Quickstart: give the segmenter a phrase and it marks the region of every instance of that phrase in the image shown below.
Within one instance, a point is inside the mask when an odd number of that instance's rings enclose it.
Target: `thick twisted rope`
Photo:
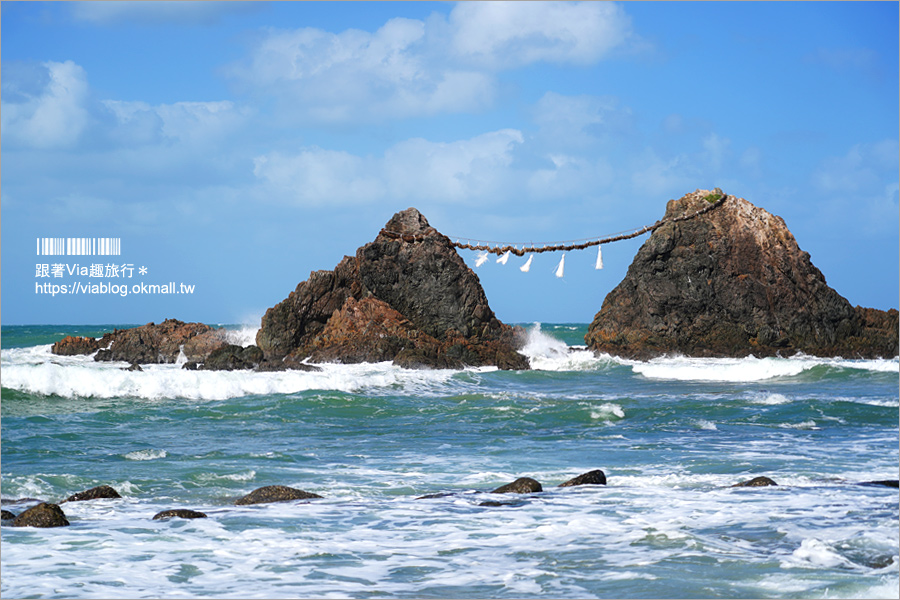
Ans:
[[[720,195],[718,199],[707,206],[692,213],[673,218],[660,220],[653,224],[630,233],[592,240],[576,244],[547,244],[536,247],[533,244],[529,247],[520,247],[508,244],[501,246],[497,243],[493,246],[456,242],[450,241],[451,246],[463,249],[488,252],[499,255],[509,252],[518,256],[522,256],[526,253],[538,253],[562,251],[582,250],[591,247],[631,239],[652,232],[667,223],[681,222],[698,217],[719,207],[728,199],[727,194],[716,188],[715,192]],[[426,236],[418,236],[390,230],[382,229],[381,233],[389,238],[398,239],[407,242],[423,241]]]

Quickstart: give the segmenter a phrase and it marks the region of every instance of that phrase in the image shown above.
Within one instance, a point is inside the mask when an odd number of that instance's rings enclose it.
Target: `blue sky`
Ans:
[[[329,269],[374,237],[394,212],[414,205],[441,231],[453,237],[533,243],[599,237],[642,227],[662,217],[666,202],[699,188],[720,187],[782,217],[832,287],[854,304],[888,309],[898,305],[898,4],[894,2],[503,3],[131,2],[64,3],[2,2],[2,15],[2,324],[158,322],[168,317],[213,323],[254,323],[314,270]],[[608,292],[621,280],[643,239],[603,246],[605,269],[594,270],[595,251],[568,253],[564,278],[553,277],[559,255],[537,255],[529,273],[519,272],[519,257],[502,266],[492,260],[476,269],[495,312],[503,322],[590,322]],[[35,256],[37,237],[120,237],[123,251],[114,262],[134,265],[133,278],[37,277],[36,264],[106,265],[112,258]],[[194,294],[38,294],[35,284],[166,284],[195,285]],[[460,251],[471,266],[477,255]]]

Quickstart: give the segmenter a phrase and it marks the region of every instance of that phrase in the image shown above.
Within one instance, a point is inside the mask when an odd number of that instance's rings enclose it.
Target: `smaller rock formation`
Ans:
[[[207,518],[206,514],[201,512],[188,509],[169,509],[158,513],[152,517],[152,520],[160,520],[172,518],[194,519],[197,518]]]
[[[245,505],[265,503],[280,502],[295,500],[318,499],[323,497],[316,494],[282,485],[273,485],[259,488],[240,498],[235,501],[234,505]]]
[[[65,356],[89,354],[96,352],[101,346],[101,341],[94,338],[69,335],[55,343],[51,347],[51,353]]]
[[[777,486],[778,484],[773,480],[768,477],[764,476],[759,476],[749,480],[737,483],[729,487],[754,487]]]
[[[527,477],[521,477],[510,483],[499,487],[491,492],[492,493],[500,494],[505,493],[517,493],[522,494],[529,493],[542,492],[543,490],[541,484],[534,479]]]
[[[101,485],[75,494],[60,503],[60,504],[68,502],[85,501],[100,499],[110,499],[121,498],[118,492],[110,486],[106,485]]]
[[[607,485],[606,477],[603,471],[598,469],[587,472],[558,485],[558,487],[567,487],[585,485]]]
[[[185,355],[190,360],[199,356],[203,357],[213,350],[226,344],[218,332],[211,327],[201,323],[187,323],[174,319],[168,319],[158,325],[152,322],[139,327],[115,331],[104,335],[100,341],[102,348],[95,356],[96,361],[120,361],[141,364],[175,363],[184,348]]]
[[[49,503],[42,503],[28,509],[13,519],[11,525],[15,527],[36,527],[45,528],[69,526],[70,524],[61,508],[58,505]]]
[[[5,510],[0,510],[0,520],[6,521],[8,520],[12,520],[16,518],[15,514],[9,511]]]

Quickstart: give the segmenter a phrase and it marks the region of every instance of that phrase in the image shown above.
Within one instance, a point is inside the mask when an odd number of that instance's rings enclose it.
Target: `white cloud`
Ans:
[[[619,6],[610,3],[466,2],[456,5],[447,19],[437,14],[425,21],[394,17],[374,32],[350,29],[335,33],[313,28],[265,31],[247,58],[226,68],[226,73],[247,93],[274,97],[281,112],[301,121],[340,122],[364,122],[448,113],[475,112],[490,106],[497,95],[496,71],[541,61],[584,65],[596,62],[630,39],[630,21]]]
[[[886,178],[896,180],[898,165],[900,161],[900,147],[897,140],[886,140],[876,143],[854,145],[844,156],[825,159],[813,175],[813,182],[819,190],[828,193],[853,193],[865,190],[870,191],[884,186]]]
[[[254,174],[275,198],[293,204],[317,206],[328,204],[363,204],[387,199],[393,202],[404,200],[473,204],[506,200],[511,196],[509,189],[518,180],[513,163],[513,150],[524,141],[521,132],[514,130],[501,130],[454,142],[433,142],[419,138],[402,141],[387,149],[382,157],[362,157],[347,152],[311,147],[291,156],[276,152],[257,157],[254,161]]]
[[[539,126],[543,144],[556,146],[563,145],[569,148],[586,146],[599,141],[605,141],[633,133],[632,114],[630,108],[621,108],[617,99],[613,97],[600,97],[588,95],[566,96],[553,92],[547,92],[538,102],[533,111],[535,123]]]
[[[16,101],[4,101],[2,105],[2,126],[4,141],[24,146],[47,149],[72,146],[77,142],[89,124],[89,115],[86,105],[88,97],[88,84],[84,69],[70,60],[62,63],[49,61],[42,64],[47,76],[41,89],[17,94]]]
[[[235,2],[197,1],[190,2],[161,0],[145,1],[129,0],[125,1],[106,1],[74,2],[69,5],[74,20],[101,25],[112,25],[125,22],[156,25],[167,24],[212,24],[217,22],[224,16],[230,14],[243,14],[259,10],[261,3],[253,2]]]
[[[312,147],[290,156],[275,152],[255,158],[253,172],[256,177],[268,184],[268,188],[275,192],[277,198],[292,204],[311,206],[320,206],[332,204],[363,204],[383,198],[385,193],[384,184],[375,174],[374,165],[365,159],[343,151],[335,151]]]
[[[461,2],[454,7],[449,19],[452,29],[452,47],[457,56],[490,68],[514,67],[541,61],[557,63],[591,64],[607,55],[614,49],[625,44],[631,35],[630,20],[619,5],[607,2]]]

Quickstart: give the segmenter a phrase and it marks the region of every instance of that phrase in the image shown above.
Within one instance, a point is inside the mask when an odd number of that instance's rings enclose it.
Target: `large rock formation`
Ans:
[[[357,363],[392,360],[398,365],[410,367],[459,368],[463,366],[494,365],[504,369],[528,369],[527,359],[516,351],[524,343],[524,331],[501,323],[491,310],[477,276],[468,268],[447,237],[436,231],[416,209],[411,208],[395,214],[374,241],[359,248],[354,256],[347,256],[331,271],[315,271],[283,301],[266,312],[256,339],[267,360]]]
[[[809,254],[801,250],[783,220],[741,198],[730,196],[718,207],[695,218],[673,221],[708,206],[720,195],[701,190],[669,202],[663,222],[638,251],[623,281],[607,295],[584,340],[594,351],[641,359],[667,353],[680,353],[693,356],[788,356],[798,352],[821,356],[843,356],[849,358],[893,357],[898,354],[898,310],[884,311],[854,307],[827,284],[821,272],[811,263]]]

